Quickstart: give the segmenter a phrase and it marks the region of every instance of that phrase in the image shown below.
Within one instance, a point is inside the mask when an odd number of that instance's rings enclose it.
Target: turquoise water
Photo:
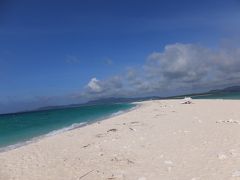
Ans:
[[[238,92],[230,92],[232,93],[226,92],[222,92],[224,93],[215,93],[198,96],[192,97],[195,99],[234,99],[232,100],[236,99],[240,99],[240,93]]]
[[[10,145],[14,145],[31,140],[33,138],[48,134],[49,133],[55,133],[72,129],[79,127],[87,123],[90,123],[100,119],[101,118],[108,117],[113,114],[122,111],[129,109],[136,105],[130,104],[106,104],[104,105],[100,105],[86,106],[71,108],[60,109],[41,111],[21,113],[4,115],[0,115],[0,148],[6,147]]]
[[[188,97],[192,97],[194,99],[223,99],[238,100],[240,99],[240,92],[220,92],[216,93],[210,93],[195,95],[183,95],[175,97],[173,97],[173,99],[181,99],[187,96]],[[168,98],[171,99],[172,99],[172,98]]]

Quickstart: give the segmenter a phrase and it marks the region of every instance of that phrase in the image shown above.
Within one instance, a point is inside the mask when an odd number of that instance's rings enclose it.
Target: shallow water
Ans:
[[[4,115],[0,115],[0,148],[5,147],[12,145],[17,145],[18,147],[19,143],[23,143],[37,137],[42,136],[47,134],[49,135],[76,128],[81,126],[87,123],[90,123],[95,121],[121,112],[129,109],[135,106],[134,104],[104,104],[106,105],[101,105],[85,106],[70,108],[50,110],[21,113]]]

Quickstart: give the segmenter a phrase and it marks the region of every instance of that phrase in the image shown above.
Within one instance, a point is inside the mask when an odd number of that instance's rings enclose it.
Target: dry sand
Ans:
[[[87,180],[116,180],[120,179],[133,180],[217,180],[240,179],[240,101],[235,100],[193,100],[193,104],[180,104],[180,100],[167,100],[165,101],[149,101],[142,103],[141,107],[130,112],[97,123],[50,137],[45,138],[37,142],[12,150],[0,153],[0,180],[6,180]]]

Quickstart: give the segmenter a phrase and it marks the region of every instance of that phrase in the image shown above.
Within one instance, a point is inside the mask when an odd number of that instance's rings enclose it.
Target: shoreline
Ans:
[[[134,179],[139,180],[156,180],[160,179],[171,180],[215,180],[213,179],[224,180],[226,179],[233,180],[240,178],[240,145],[239,141],[240,133],[240,101],[224,100],[201,100],[193,99],[193,104],[181,104],[182,100],[158,100],[141,102],[139,107],[133,110],[104,120],[103,121],[45,138],[40,141],[12,150],[0,153],[0,180],[10,180],[14,179],[25,180],[33,180],[47,179],[52,180],[79,179],[84,176],[83,180],[107,180],[109,179],[120,180]]]
[[[5,147],[0,147],[0,154],[6,152],[29,145],[30,144],[35,143],[49,137],[53,136],[70,131],[77,129],[79,129],[85,126],[86,126],[103,121],[107,120],[111,118],[122,114],[127,113],[136,109],[140,107],[141,105],[141,104],[137,102],[129,103],[130,104],[135,104],[135,106],[123,111],[121,110],[106,116],[100,117],[94,120],[87,122],[75,123],[71,125],[60,129],[54,130],[46,134],[41,135],[36,137],[34,137],[26,141],[22,141],[15,144],[10,145]]]

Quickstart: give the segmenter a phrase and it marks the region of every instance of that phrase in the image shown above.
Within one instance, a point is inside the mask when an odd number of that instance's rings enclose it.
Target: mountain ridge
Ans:
[[[1,115],[12,114],[16,114],[30,112],[39,111],[43,111],[56,109],[71,108],[84,106],[97,105],[105,104],[118,103],[125,103],[138,102],[147,100],[151,100],[170,99],[178,99],[182,98],[186,96],[191,97],[204,96],[209,94],[210,95],[214,93],[215,94],[240,92],[240,86],[231,86],[221,89],[216,89],[205,92],[199,93],[186,94],[173,96],[163,97],[157,96],[137,97],[132,98],[116,97],[103,98],[89,101],[85,103],[71,104],[64,105],[48,106],[40,107],[36,109],[23,111],[10,113],[2,114],[0,114]]]

